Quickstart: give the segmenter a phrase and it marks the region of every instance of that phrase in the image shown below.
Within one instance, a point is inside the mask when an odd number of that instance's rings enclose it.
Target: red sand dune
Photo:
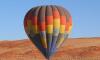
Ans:
[[[100,60],[100,38],[70,38],[69,40],[68,38],[58,50],[51,58],[50,60]],[[31,41],[27,39],[22,39],[24,40],[9,41],[0,41],[0,60],[46,60],[45,58],[41,53],[34,45]]]

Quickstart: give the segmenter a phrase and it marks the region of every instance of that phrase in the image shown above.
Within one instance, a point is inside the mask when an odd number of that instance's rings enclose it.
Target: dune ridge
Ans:
[[[52,55],[50,60],[100,60],[100,38],[96,38],[96,37],[94,38],[71,38],[67,39],[57,51],[53,56]],[[9,41],[10,40],[4,41],[0,41],[0,60],[46,60],[45,58],[41,53],[34,45],[29,39],[21,39],[23,40],[19,40]]]

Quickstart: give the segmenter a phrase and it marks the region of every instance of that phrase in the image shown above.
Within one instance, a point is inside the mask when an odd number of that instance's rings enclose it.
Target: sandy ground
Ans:
[[[68,38],[58,50],[51,58],[50,60],[100,60],[100,38],[70,38],[69,40]],[[22,39],[24,40],[19,40],[11,41],[7,40],[9,41],[5,40],[7,41],[0,41],[0,60],[46,60],[45,58],[41,53],[34,45],[31,41],[27,39]]]

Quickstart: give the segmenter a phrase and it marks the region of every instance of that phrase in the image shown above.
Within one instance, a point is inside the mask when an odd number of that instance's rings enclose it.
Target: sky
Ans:
[[[71,32],[69,36],[71,38],[89,37],[100,37],[100,0],[0,0],[0,40],[9,40],[24,39],[28,38],[24,30],[23,22],[25,14],[26,14],[28,10],[29,10],[33,7],[43,5],[57,5],[61,6],[65,8],[69,11],[71,15],[73,20],[72,19],[73,23],[73,27]]]

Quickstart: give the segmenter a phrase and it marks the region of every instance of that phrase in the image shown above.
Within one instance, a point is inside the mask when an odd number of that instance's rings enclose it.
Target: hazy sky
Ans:
[[[74,38],[83,37],[100,37],[100,0],[0,0],[0,40],[5,40],[20,39],[29,38],[26,36],[26,32],[25,34],[23,24],[24,17],[27,11],[33,7],[35,6],[42,5],[59,5],[66,8],[70,13],[72,15],[73,23],[73,27],[72,31],[70,35],[70,37]]]

